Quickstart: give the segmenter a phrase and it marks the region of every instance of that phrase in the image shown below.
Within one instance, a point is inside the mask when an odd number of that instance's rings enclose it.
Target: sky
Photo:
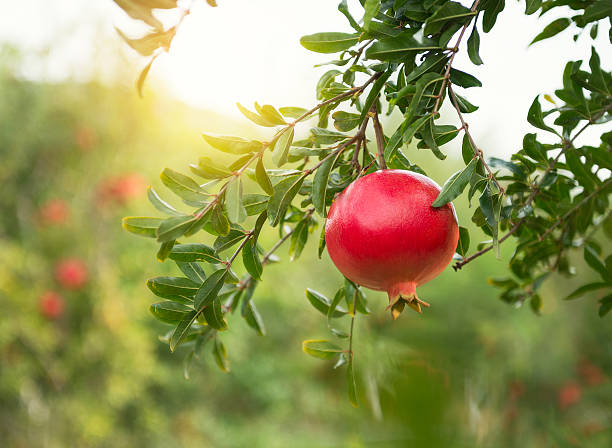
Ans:
[[[309,52],[300,46],[299,37],[321,31],[351,31],[346,20],[337,10],[337,0],[218,0],[219,7],[211,8],[202,0],[195,0],[191,15],[186,18],[169,53],[159,57],[151,71],[148,89],[159,89],[192,106],[215,111],[237,119],[243,119],[234,103],[251,106],[254,101],[281,106],[312,107],[315,103],[314,87],[318,79],[330,67],[312,68],[316,64],[331,60],[334,56]],[[560,14],[551,12],[541,18],[524,15],[524,3],[510,0],[490,34],[481,34],[481,57],[485,64],[477,67],[470,63],[465,50],[465,41],[454,63],[455,67],[472,73],[482,81],[483,87],[461,92],[480,109],[467,118],[476,141],[482,140],[488,145],[483,149],[487,155],[506,156],[520,148],[524,133],[535,131],[524,119],[530,104],[538,93],[553,93],[560,85],[563,68],[567,60],[589,59],[591,41],[586,35],[573,42],[571,28],[551,39],[528,46],[533,37]],[[146,60],[137,56],[121,42],[113,27],[118,27],[134,38],[142,32],[111,0],[23,0],[7,3],[0,17],[0,42],[9,42],[25,52],[22,75],[28,78],[55,81],[67,79],[113,78],[119,76],[124,83],[132,84]],[[603,28],[597,43],[602,61],[612,62],[612,48],[607,40],[608,28]],[[362,14],[357,0],[348,3],[357,18]],[[583,133],[583,143],[594,143],[595,133]],[[447,108],[442,121],[453,123],[456,119]],[[175,17],[161,17],[170,25]]]

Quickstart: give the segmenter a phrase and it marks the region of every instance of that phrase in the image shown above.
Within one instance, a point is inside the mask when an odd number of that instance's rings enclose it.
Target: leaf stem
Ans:
[[[375,100],[370,110],[370,114],[372,114],[373,122],[373,126],[375,131],[380,169],[384,170],[388,168],[387,167],[384,155],[385,142],[384,139],[384,133],[381,124],[379,120],[377,106],[377,100]]]

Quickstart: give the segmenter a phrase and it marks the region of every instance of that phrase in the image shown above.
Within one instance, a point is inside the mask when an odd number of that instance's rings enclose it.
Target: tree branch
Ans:
[[[432,112],[434,116],[438,113],[444,91],[450,77],[450,73],[454,59],[458,51],[459,46],[464,35],[472,20],[473,15],[464,25],[461,30],[458,38],[455,44],[451,49],[452,50],[452,54],[448,61],[441,87],[437,96],[435,104]],[[480,0],[475,0],[470,10],[475,14],[477,8]]]

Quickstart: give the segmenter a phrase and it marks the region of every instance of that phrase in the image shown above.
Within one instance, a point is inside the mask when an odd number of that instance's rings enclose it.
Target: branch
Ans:
[[[379,120],[377,108],[377,100],[375,100],[369,112],[373,118],[373,126],[375,131],[377,144],[378,153],[380,169],[384,170],[388,168],[387,167],[384,155],[384,146],[385,148],[384,133],[381,124]]]
[[[320,103],[294,120],[294,121],[288,124],[272,138],[270,142],[265,142],[261,150],[253,155],[239,170],[234,173],[235,178],[239,176],[256,160],[264,153],[266,149],[276,141],[284,131],[294,126],[298,123],[306,119],[315,112],[325,105],[341,100],[350,96],[361,94],[369,85],[382,75],[382,72],[378,72],[373,75],[362,85]],[[231,180],[223,185],[218,192],[214,195],[214,199],[203,208],[195,217],[198,219],[205,215],[218,201],[227,188]],[[355,141],[354,137],[347,143],[346,147]],[[346,146],[341,146],[339,150],[344,150]],[[321,164],[319,163],[314,169],[318,168]],[[330,156],[334,154],[333,152]]]
[[[493,180],[502,194],[506,191],[500,184],[494,174],[485,160],[483,151],[479,149],[469,131],[469,125],[464,119],[459,107],[454,91],[451,85],[448,85],[449,96],[458,116],[465,134],[469,140],[475,154],[480,160],[485,168],[489,176],[489,178]]]
[[[437,96],[433,111],[434,117],[438,112],[439,108],[444,91],[450,77],[450,71],[455,57],[458,51],[459,46],[468,27],[472,20],[471,16],[468,21],[464,25],[455,44],[451,49],[453,53],[449,59],[444,76],[441,87]],[[480,1],[481,0],[475,0],[470,10],[474,13],[474,15]]]

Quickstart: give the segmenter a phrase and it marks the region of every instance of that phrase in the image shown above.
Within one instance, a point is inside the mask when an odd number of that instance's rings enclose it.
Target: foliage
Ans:
[[[604,254],[595,232],[602,225],[610,227],[609,203],[612,144],[610,133],[602,133],[599,147],[577,145],[576,139],[587,127],[608,122],[612,117],[612,75],[604,70],[594,47],[589,61],[569,61],[563,74],[563,88],[556,91],[553,108],[544,111],[537,97],[527,113],[527,120],[541,134],[529,133],[511,160],[487,159],[470,134],[464,115],[477,109],[458,90],[482,86],[477,78],[452,66],[465,36],[471,62],[481,65],[479,26],[485,34],[493,28],[506,2],[494,0],[475,0],[470,9],[452,0],[361,0],[364,16],[357,22],[343,0],[338,8],[355,32],[322,32],[302,37],[301,44],[310,51],[339,55],[315,87],[320,103],[310,109],[254,104],[254,111],[238,105],[245,117],[257,125],[275,129],[267,141],[206,133],[204,139],[211,147],[235,157],[227,166],[214,165],[208,158],[190,166],[191,173],[205,181],[166,169],[161,181],[189,207],[188,212],[170,208],[154,191],[149,197],[156,208],[171,217],[165,219],[126,217],[123,225],[129,231],[156,239],[160,246],[156,258],[174,260],[185,276],[150,280],[149,289],[167,302],[152,306],[153,315],[175,327],[164,336],[172,351],[179,345],[190,343],[189,357],[196,355],[208,342],[222,371],[229,369],[225,350],[220,338],[228,327],[226,316],[240,308],[240,314],[257,333],[264,334],[263,322],[253,302],[254,292],[280,244],[290,239],[292,257],[298,259],[309,236],[319,229],[319,257],[325,248],[324,231],[327,209],[335,195],[361,176],[379,169],[394,168],[424,173],[404,148],[414,141],[443,161],[447,157],[442,147],[463,132],[462,155],[466,166],[447,181],[433,206],[441,206],[467,192],[468,198],[479,197],[471,220],[491,238],[470,255],[468,228],[462,228],[455,270],[493,249],[499,257],[500,243],[514,236],[518,244],[509,265],[513,278],[495,279],[490,283],[503,289],[502,299],[517,306],[527,301],[536,313],[541,309],[540,286],[554,271],[570,276],[573,271],[567,255],[570,249],[583,248],[585,261],[602,277],[568,296],[573,299],[593,290],[610,291],[612,255]],[[305,353],[347,366],[350,399],[355,402],[352,341],[355,315],[368,313],[364,291],[347,279],[332,299],[308,290],[308,300],[327,317],[329,328],[336,337],[349,339],[344,349],[327,340],[304,341]],[[526,13],[545,12],[565,4],[579,13],[549,23],[532,43],[551,37],[569,27],[589,28],[595,38],[599,21],[609,16],[609,2],[603,0],[564,2],[526,1]],[[176,26],[128,43],[146,57],[157,47],[168,49]],[[279,228],[279,242],[266,252],[259,243],[259,234],[265,225]],[[378,116],[385,107],[388,115],[397,110],[403,116],[400,126],[385,134]],[[156,3],[136,0],[120,5],[134,18],[132,7],[146,8],[146,17],[137,17],[158,28],[151,20]],[[447,99],[454,108],[460,125],[439,122],[439,109]],[[342,303],[351,319],[348,335],[331,324]],[[304,121],[316,119],[306,138],[296,139],[296,129]],[[184,239],[202,231],[210,235],[211,243],[186,243]],[[599,313],[603,317],[612,307],[612,296],[601,297]],[[365,130],[372,125],[377,149],[371,153]],[[235,271],[235,262],[241,253],[245,273],[240,278]],[[558,143],[541,143],[543,134],[553,134]],[[256,193],[250,193],[251,180],[260,186]],[[264,155],[270,151],[274,169]]]

